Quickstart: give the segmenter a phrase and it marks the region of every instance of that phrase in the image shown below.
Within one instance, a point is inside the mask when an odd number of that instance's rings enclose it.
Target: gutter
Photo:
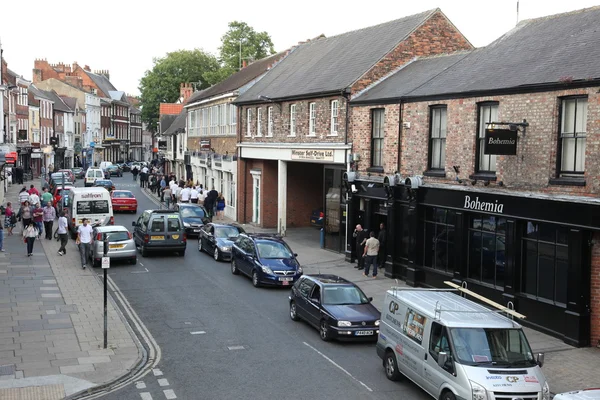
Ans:
[[[208,98],[188,104],[184,105],[183,109],[184,108],[189,108],[193,106],[200,105],[214,101],[220,100],[229,97],[233,97],[237,96],[237,94],[234,90],[234,92],[230,92],[226,93],[216,96]]]
[[[326,91],[311,93],[309,93],[293,96],[274,98],[270,99],[273,100],[268,103],[280,103],[286,101],[303,100],[315,98],[320,97],[330,97],[339,96],[341,92],[345,91],[346,88],[342,89],[338,89],[331,91]],[[268,104],[265,101],[259,100],[257,95],[257,100],[240,101],[236,101],[232,102],[236,105],[245,105]]]

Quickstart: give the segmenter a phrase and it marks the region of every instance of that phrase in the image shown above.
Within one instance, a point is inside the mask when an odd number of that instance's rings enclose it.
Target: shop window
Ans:
[[[505,270],[506,218],[479,214],[471,216],[469,230],[469,262],[468,277],[473,280],[504,288]]]
[[[586,136],[587,126],[587,109],[588,103],[587,98],[576,97],[574,98],[567,98],[562,100],[560,132],[560,138],[559,142],[560,148],[560,176],[579,176],[584,173],[585,169]]]
[[[522,237],[522,261],[521,292],[532,296],[550,301],[556,304],[565,305],[567,300],[568,264],[568,232],[567,228],[549,224],[528,221],[523,227],[524,231]]]
[[[425,231],[424,266],[445,272],[450,273],[454,272],[454,240],[456,217],[456,212],[440,208],[427,208],[425,216]]]
[[[484,154],[485,142],[485,131],[488,126],[487,123],[492,122],[498,122],[498,103],[482,103],[479,106],[478,114],[479,112],[477,143],[477,160],[476,171],[483,173],[495,173],[496,169],[496,155],[490,155]]]

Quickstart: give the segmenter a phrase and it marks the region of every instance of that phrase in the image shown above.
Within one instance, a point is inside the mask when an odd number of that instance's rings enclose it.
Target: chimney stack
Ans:
[[[87,65],[85,65],[83,69],[88,72],[91,72],[91,70],[89,66]]]
[[[193,92],[193,88],[191,83],[181,83],[180,86],[180,97],[182,101],[182,103],[185,103],[191,96]]]
[[[247,66],[247,60],[245,59],[243,60],[242,61],[242,68],[246,68]]]

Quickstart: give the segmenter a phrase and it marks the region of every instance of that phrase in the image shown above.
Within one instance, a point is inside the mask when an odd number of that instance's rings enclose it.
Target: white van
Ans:
[[[113,165],[113,163],[109,161],[102,161],[99,166],[100,169],[104,170],[108,167],[112,165]]]
[[[384,302],[379,335],[376,350],[382,359],[387,378],[394,381],[406,376],[437,400],[550,400],[549,386],[541,369],[544,354],[534,356],[520,324],[498,313],[448,290],[440,289],[426,289],[395,288],[387,291]],[[509,314],[525,317],[495,303]],[[464,292],[474,293],[463,289],[458,289]]]
[[[93,186],[96,180],[99,179],[101,180],[104,179],[104,174],[102,169],[98,168],[90,168],[86,171],[84,183],[85,187]]]
[[[91,188],[70,188],[68,195],[70,200],[67,206],[67,217],[69,229],[72,235],[76,234],[77,227],[82,223],[83,218],[87,218],[90,225],[114,225],[114,220],[113,209],[110,194],[105,188],[99,187]]]

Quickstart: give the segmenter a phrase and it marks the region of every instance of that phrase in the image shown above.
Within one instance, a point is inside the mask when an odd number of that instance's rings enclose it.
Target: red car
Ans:
[[[57,172],[62,173],[63,173],[68,177],[71,182],[75,182],[76,180],[76,178],[73,172],[69,169],[62,169]]]
[[[113,211],[130,211],[137,214],[137,201],[135,197],[131,191],[123,190],[113,190],[111,193],[111,198],[113,209]]]
[[[53,202],[56,208],[59,205],[63,195],[63,186],[59,186],[54,189],[53,198]],[[65,192],[69,190],[75,188],[72,186],[65,186],[64,189]]]

